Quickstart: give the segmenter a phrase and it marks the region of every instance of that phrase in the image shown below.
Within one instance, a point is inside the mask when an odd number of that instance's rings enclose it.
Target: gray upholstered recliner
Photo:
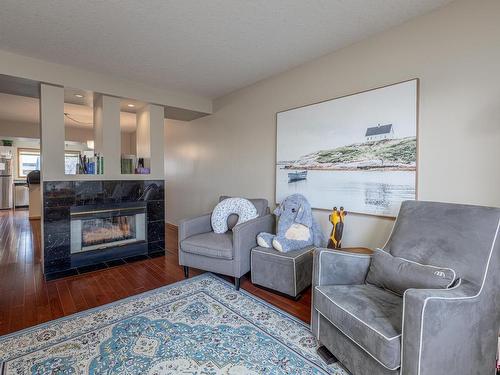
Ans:
[[[207,271],[235,277],[235,286],[238,291],[240,284],[240,277],[250,271],[250,257],[251,249],[257,246],[256,237],[259,232],[273,232],[274,218],[270,213],[267,199],[249,199],[257,209],[258,217],[233,227],[232,229],[222,235],[214,233],[211,226],[211,213],[189,219],[185,219],[180,222],[178,236],[179,262],[184,268],[185,277],[189,277],[189,266]],[[236,220],[231,214],[228,222],[230,228],[235,224]],[[219,201],[225,200],[228,196],[221,196]]]
[[[494,374],[495,360],[500,320],[500,241],[497,237],[500,220],[500,209],[483,207],[429,202],[408,201],[403,203],[392,233],[384,249],[393,255],[424,264],[453,268],[462,281],[450,289],[407,289],[402,297],[364,282],[370,265],[370,256],[346,253],[324,249],[317,249],[314,257],[313,286],[312,332],[354,375],[385,375]]]

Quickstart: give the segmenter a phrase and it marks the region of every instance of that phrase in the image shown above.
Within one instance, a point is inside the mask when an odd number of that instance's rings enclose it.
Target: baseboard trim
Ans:
[[[178,226],[172,223],[166,222],[166,224],[165,224],[168,229],[177,231],[178,230]]]

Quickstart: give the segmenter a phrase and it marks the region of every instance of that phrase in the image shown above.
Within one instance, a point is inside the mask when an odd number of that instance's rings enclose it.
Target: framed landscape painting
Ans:
[[[418,92],[418,79],[407,81],[277,113],[276,203],[293,193],[300,193],[307,197],[313,208],[330,210],[335,206],[343,206],[347,211],[382,216],[396,216],[402,201],[416,199]]]

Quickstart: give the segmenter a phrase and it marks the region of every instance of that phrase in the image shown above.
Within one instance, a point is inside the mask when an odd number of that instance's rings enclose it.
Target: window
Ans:
[[[28,173],[34,170],[40,170],[40,149],[24,149],[18,148],[18,169],[17,171],[18,177],[27,177]]]
[[[80,154],[78,151],[66,151],[65,154],[65,174],[68,174],[73,175],[77,174],[77,170],[79,162]]]

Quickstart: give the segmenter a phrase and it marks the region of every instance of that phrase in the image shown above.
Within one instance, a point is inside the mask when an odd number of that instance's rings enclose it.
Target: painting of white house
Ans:
[[[343,206],[347,211],[384,216],[396,216],[402,201],[416,199],[417,129],[417,79],[278,113],[277,118],[276,203],[293,193],[301,193],[307,197],[313,208],[324,209]]]

